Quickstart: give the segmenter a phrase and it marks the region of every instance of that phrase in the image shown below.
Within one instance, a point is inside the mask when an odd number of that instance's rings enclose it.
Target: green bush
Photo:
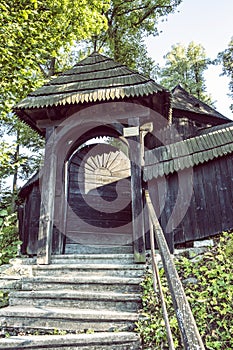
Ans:
[[[7,301],[9,300],[8,296],[8,292],[6,291],[1,291],[0,289],[0,308],[7,306],[8,306],[9,302]]]
[[[206,348],[210,350],[228,350],[233,349],[233,340],[232,336],[233,332],[233,268],[232,270],[233,257],[232,253],[233,247],[233,232],[228,232],[221,235],[216,244],[210,251],[206,252],[198,262],[194,262],[184,257],[177,260],[176,264],[179,275],[182,281],[188,278],[195,278],[198,283],[192,283],[184,284],[185,292],[189,302],[200,333]],[[143,283],[143,314],[144,318],[138,324],[138,330],[141,333],[144,344],[144,349],[168,349],[164,324],[162,319],[161,308],[159,302],[159,296],[153,292],[151,273],[148,273]],[[174,316],[174,312],[171,306],[171,298],[168,291],[164,277],[164,272],[162,268],[160,271],[163,287],[167,301],[169,316],[176,349],[183,349],[180,339],[177,323]]]
[[[10,259],[16,256],[18,251],[18,245],[21,243],[18,238],[17,221],[17,217],[16,213],[10,213],[10,209],[0,209],[0,265],[8,263]]]
[[[149,350],[160,349],[169,349],[167,341],[165,323],[163,317],[160,298],[159,293],[154,293],[153,286],[153,280],[152,271],[148,270],[142,283],[143,290],[142,299],[143,309],[140,320],[137,324],[137,330],[140,334],[142,339],[143,349]],[[172,306],[172,302],[170,294],[167,285],[163,269],[160,270],[160,275],[162,283],[163,292],[166,299],[166,305],[168,310],[170,326],[172,331],[174,344],[177,349],[183,349],[183,347],[179,347],[181,343],[179,334],[179,330],[177,321]]]

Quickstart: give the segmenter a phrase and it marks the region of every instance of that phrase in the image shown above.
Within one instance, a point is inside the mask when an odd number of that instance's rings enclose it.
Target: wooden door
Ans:
[[[132,245],[132,222],[130,179],[130,162],[127,156],[123,152],[108,144],[96,144],[84,147],[74,154],[69,163],[68,170],[68,204],[67,219],[66,242],[66,253],[73,252],[91,252],[98,248],[103,251],[107,248],[117,248],[130,247],[130,252]]]

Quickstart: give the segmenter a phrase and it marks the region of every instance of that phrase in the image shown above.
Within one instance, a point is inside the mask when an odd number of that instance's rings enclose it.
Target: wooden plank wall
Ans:
[[[183,218],[178,225],[173,227],[174,239],[174,244],[179,244],[195,240],[203,239],[231,229],[233,229],[233,156],[229,155],[198,165],[193,168],[193,185],[190,177],[190,186],[193,186],[192,194],[185,214]],[[149,182],[149,190],[157,215],[160,216],[160,223],[164,231],[170,245],[172,244],[170,235],[167,229],[167,225],[176,205],[177,212],[182,211],[185,206],[185,194],[191,190],[187,187],[188,181],[181,185],[177,173],[173,174],[163,178],[154,179]],[[178,204],[177,201],[179,190],[182,194]],[[184,176],[187,169],[181,171]],[[162,213],[160,214],[162,208]]]
[[[218,158],[207,163],[202,164],[193,168],[193,193],[185,215],[183,219],[174,229],[174,240],[175,244],[179,244],[195,240],[207,238],[211,236],[227,230],[233,229],[233,155]],[[30,191],[24,203],[24,207],[20,209],[19,226],[21,240],[25,241],[22,247],[22,252],[33,255],[37,253],[37,241],[39,220],[40,196],[39,186],[35,184]],[[161,225],[170,242],[172,246],[172,238],[166,230],[166,226],[175,206],[179,189],[179,181],[176,173],[164,178],[153,179],[149,183],[149,191],[158,216],[162,207],[162,213],[160,219]],[[145,246],[149,249],[148,238]],[[166,191],[162,191],[166,182]],[[148,224],[146,224],[146,231],[148,231]],[[126,211],[130,211],[130,206]],[[111,183],[109,187],[114,186]],[[119,229],[115,230],[119,233]],[[105,186],[104,190],[108,189]],[[182,191],[185,192],[185,187]]]
[[[40,202],[41,200],[39,184],[35,183],[30,190],[25,200],[23,207],[20,208],[19,225],[19,231],[20,239],[23,243],[21,249],[22,254],[35,255],[37,254],[37,244],[39,227],[40,207]]]

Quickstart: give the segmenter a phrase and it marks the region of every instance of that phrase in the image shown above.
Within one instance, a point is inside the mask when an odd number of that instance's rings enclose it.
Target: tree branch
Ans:
[[[172,10],[172,6],[160,6],[156,5],[154,6],[146,12],[142,18],[141,19],[140,18],[138,22],[134,23],[134,26],[138,26],[147,18],[157,9],[168,9]]]
[[[48,76],[42,65],[39,63],[38,64],[39,68],[41,71],[44,77],[44,78],[48,78]]]
[[[126,10],[119,13],[116,15],[120,16],[131,13],[133,12],[142,10],[148,8],[146,7],[148,6],[144,5],[136,8]]]

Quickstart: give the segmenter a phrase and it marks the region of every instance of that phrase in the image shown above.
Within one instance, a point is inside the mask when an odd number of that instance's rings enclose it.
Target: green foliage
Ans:
[[[229,77],[230,78],[229,87],[230,92],[229,96],[233,98],[233,36],[230,41],[227,49],[222,52],[221,51],[218,55],[217,63],[222,63],[223,67],[223,75],[225,75]],[[233,113],[233,103],[230,108],[232,108],[231,109]]]
[[[148,55],[143,39],[149,35],[158,35],[158,22],[161,18],[165,18],[169,13],[173,13],[182,0],[128,0],[124,1],[120,0],[110,0],[110,7],[105,13],[108,25],[108,29],[102,32],[97,36],[94,39],[97,49],[102,49],[108,55],[112,57],[117,61],[141,72],[147,75],[151,74],[153,70],[154,64],[153,60]]]
[[[18,252],[18,245],[21,243],[18,238],[17,221],[17,217],[16,213],[12,213],[10,207],[5,207],[1,203],[0,212],[0,265],[8,263],[10,259],[16,256]]]
[[[7,306],[8,306],[9,303],[8,292],[5,291],[1,291],[0,289],[0,308]]]
[[[0,6],[0,19],[1,23],[0,38],[0,129],[9,136],[13,137],[15,146],[10,148],[11,155],[10,167],[6,164],[9,152],[5,152],[0,171],[3,176],[13,174],[13,189],[15,193],[17,186],[17,178],[32,174],[40,161],[41,149],[42,142],[38,135],[17,119],[12,112],[12,107],[30,92],[45,83],[46,79],[54,74],[55,68],[54,61],[61,51],[68,51],[74,42],[98,34],[100,30],[107,28],[107,21],[103,14],[109,7],[109,0],[49,0],[45,1],[37,0],[23,0],[19,1],[9,0],[2,0]],[[27,148],[33,156],[24,153],[23,147]]]
[[[171,51],[167,53],[166,57],[166,62],[165,67],[161,69],[160,74],[161,79],[160,83],[164,86],[170,89],[174,88],[177,84],[179,84],[190,93],[192,94],[204,102],[211,103],[210,98],[206,93],[206,89],[204,76],[204,72],[207,68],[210,63],[206,56],[205,50],[202,45],[192,42],[186,47],[181,44],[177,44],[172,46]]]
[[[13,160],[14,154],[14,145],[10,145],[9,143],[2,141],[0,141],[0,178],[1,180],[13,173],[14,169],[14,164]]]
[[[28,94],[28,92],[35,88],[42,83],[43,78],[40,73],[40,65],[45,63],[49,58],[57,56],[61,47],[67,48],[76,41],[98,33],[101,29],[106,28],[106,18],[101,14],[109,8],[109,1],[105,0],[49,0],[45,1],[37,0],[23,0],[19,1],[9,0],[2,0],[0,6],[0,19],[1,23],[0,40],[0,100],[2,107],[2,111],[9,112],[14,103]]]
[[[206,349],[213,350],[229,350],[233,348],[233,341],[232,337],[233,331],[233,312],[232,308],[233,302],[233,272],[232,268],[233,258],[233,232],[223,234],[215,246],[210,251],[206,252],[198,262],[194,262],[184,257],[176,261],[177,270],[182,281],[190,278],[194,278],[199,282],[195,283],[185,283],[184,288],[200,333],[205,345]],[[158,304],[159,296],[153,292],[151,275],[147,275],[143,283],[144,292],[143,293],[144,318],[139,322],[138,329],[141,333],[144,341],[144,348],[149,350],[155,348],[168,349],[166,340],[166,336],[160,307]],[[171,300],[164,278],[164,271],[160,270],[163,286],[166,298],[169,316],[176,349],[182,349],[177,323],[175,319]]]
[[[141,334],[143,346],[143,349],[149,350],[156,349],[169,349],[167,341],[165,323],[163,319],[163,315],[161,305],[160,297],[158,292],[155,293],[153,289],[153,281],[152,272],[153,271],[149,270],[146,275],[142,283],[143,291],[142,300],[143,306],[143,310],[140,321],[137,324],[137,331]],[[167,309],[169,316],[169,320],[172,333],[174,337],[174,344],[177,349],[182,349],[181,344],[178,325],[172,306],[172,299],[167,286],[163,269],[160,270],[160,275],[162,283],[163,292],[166,299],[166,303]]]

